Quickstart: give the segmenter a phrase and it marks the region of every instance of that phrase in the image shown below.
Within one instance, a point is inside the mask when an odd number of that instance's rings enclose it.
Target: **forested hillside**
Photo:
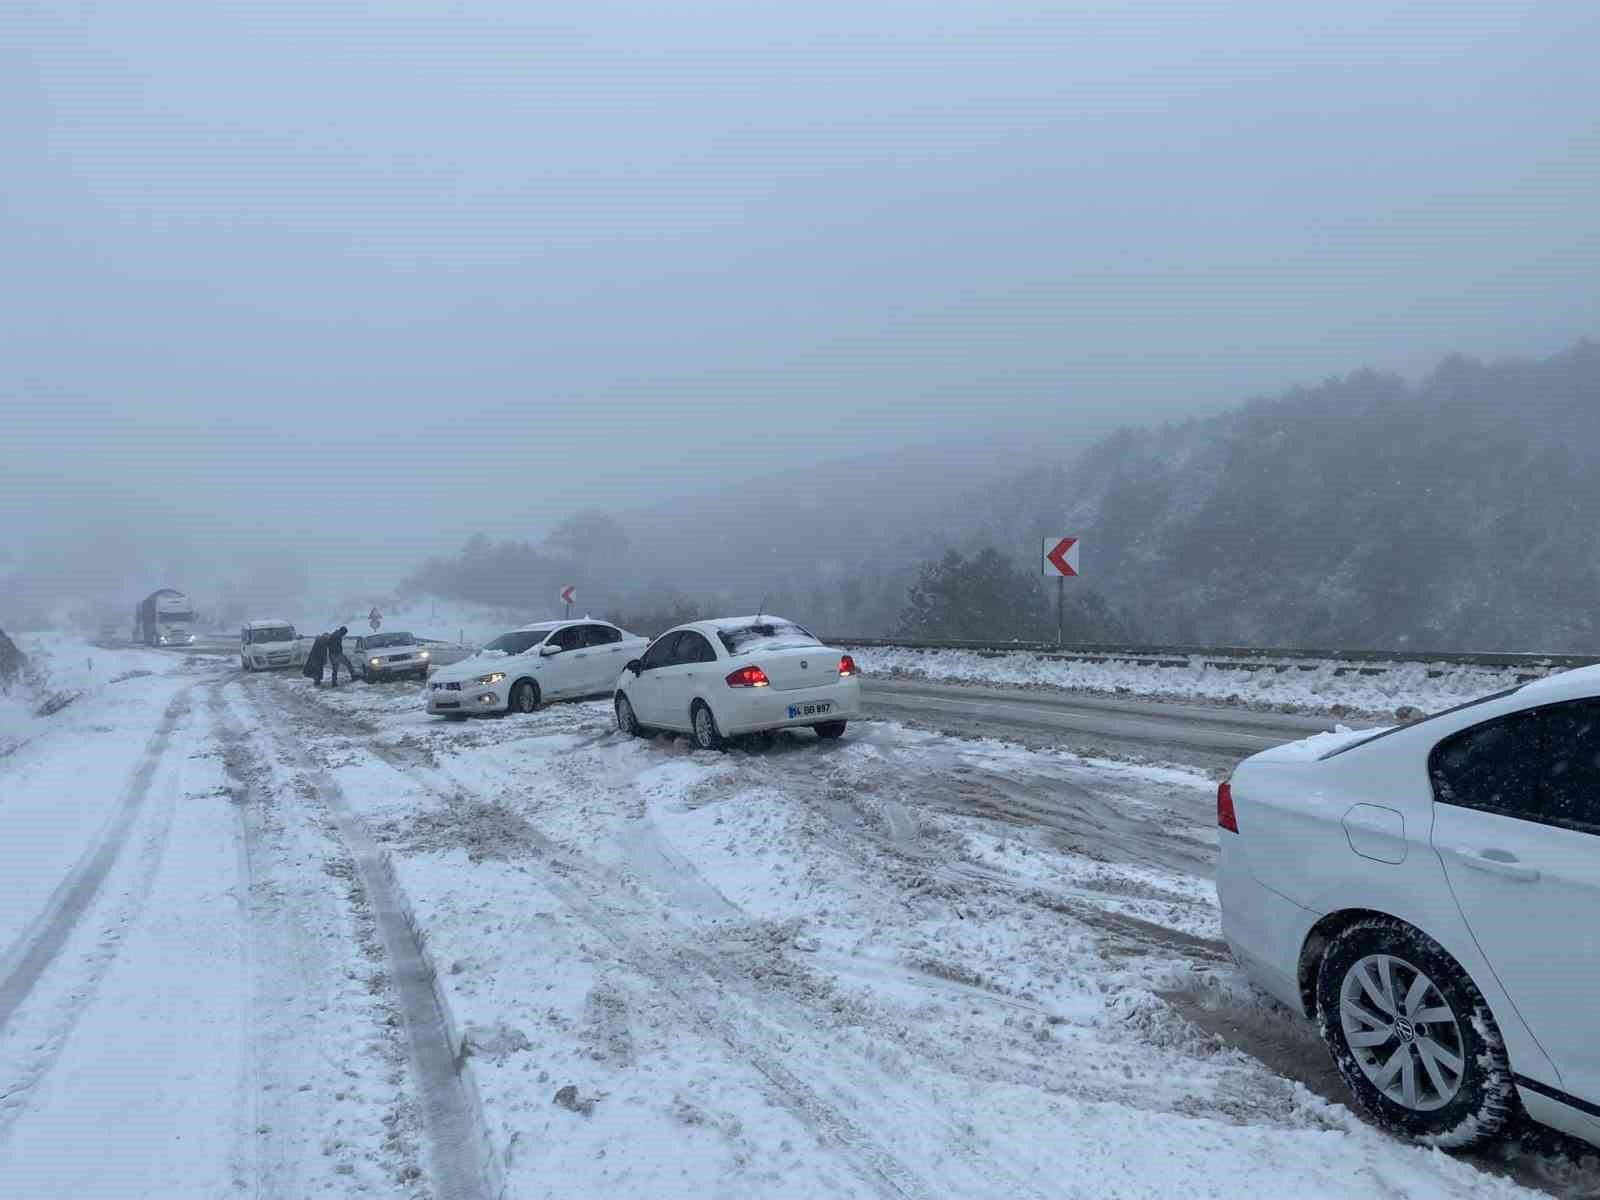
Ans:
[[[1113,434],[1073,460],[1008,475],[1000,457],[872,459],[782,474],[610,520],[590,512],[540,547],[475,541],[460,557],[430,563],[412,583],[469,599],[505,603],[509,596],[553,597],[558,580],[579,582],[594,608],[661,621],[671,615],[765,607],[835,633],[938,632],[1028,638],[1054,634],[1054,587],[1035,586],[1040,538],[1071,532],[1083,538],[1083,578],[1070,582],[1069,639],[1129,636],[1148,641],[1378,648],[1597,651],[1600,643],[1600,346],[1586,343],[1546,361],[1486,364],[1452,357],[1417,384],[1366,370],[1274,399],[1255,400],[1216,418]],[[977,563],[995,564],[991,603],[974,590]],[[946,607],[928,598],[962,596]]]
[[[1271,400],[1257,400],[1220,417],[1147,431],[1121,431],[1066,468],[1038,471],[962,500],[941,521],[959,548],[996,543],[1022,554],[1044,533],[1071,532],[1083,536],[1085,583],[1099,590],[1145,638],[1180,642],[1573,651],[1600,650],[1600,346],[1588,342],[1544,362],[1483,363],[1452,357],[1417,385],[1366,371]]]

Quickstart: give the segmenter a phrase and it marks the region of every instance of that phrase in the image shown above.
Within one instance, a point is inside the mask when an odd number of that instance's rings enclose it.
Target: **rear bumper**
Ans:
[[[1217,883],[1223,933],[1236,960],[1255,983],[1297,1014],[1305,1011],[1298,978],[1301,948],[1319,916],[1257,882],[1250,870],[1247,853],[1239,834],[1220,832]]]
[[[721,732],[730,735],[787,728],[805,728],[820,724],[859,718],[861,709],[859,680],[847,679],[821,687],[782,691],[767,688],[729,689],[732,694],[713,708]]]

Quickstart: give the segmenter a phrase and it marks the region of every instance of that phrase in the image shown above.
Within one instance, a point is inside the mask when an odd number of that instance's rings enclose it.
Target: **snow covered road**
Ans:
[[[1124,764],[869,720],[836,745],[799,737],[716,756],[615,735],[606,704],[558,704],[531,716],[453,724],[428,718],[408,684],[316,690],[299,676],[245,676],[199,659],[151,656],[155,674],[88,693],[0,763],[1,931],[0,1014],[0,1174],[7,1197],[255,1196],[1142,1197],[1297,1193],[1309,1197],[1526,1195],[1525,1183],[1571,1198],[1600,1194],[1600,1169],[1522,1148],[1473,1163],[1395,1143],[1267,1063],[1305,1063],[1303,1027],[1250,992],[1221,944],[1210,868],[1215,845],[1211,781],[1193,770]]]

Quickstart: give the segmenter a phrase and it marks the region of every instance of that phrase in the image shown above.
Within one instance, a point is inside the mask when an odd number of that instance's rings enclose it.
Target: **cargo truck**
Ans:
[[[190,600],[182,593],[174,589],[164,588],[151,593],[136,607],[133,641],[150,646],[188,646],[195,642],[195,617]]]

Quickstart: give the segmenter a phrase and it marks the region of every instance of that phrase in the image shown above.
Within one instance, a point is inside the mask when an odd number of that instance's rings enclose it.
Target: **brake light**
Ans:
[[[852,656],[847,654],[842,656],[839,668],[839,673],[840,677],[850,677],[857,674],[858,670]]]
[[[764,671],[758,666],[751,665],[740,668],[727,676],[726,681],[727,685],[734,688],[767,687],[770,682]]]
[[[1219,785],[1217,795],[1217,825],[1223,829],[1237,834],[1239,832],[1232,795],[1230,781],[1224,781]]]

